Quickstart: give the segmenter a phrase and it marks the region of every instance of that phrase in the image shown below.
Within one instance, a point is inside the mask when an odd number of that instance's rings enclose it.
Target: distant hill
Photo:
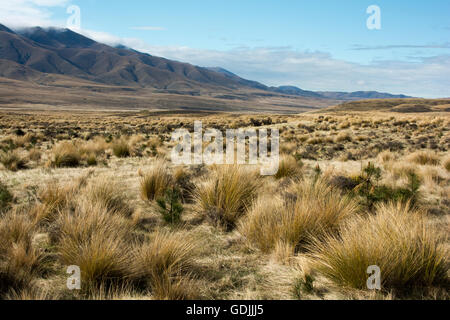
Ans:
[[[241,107],[251,111],[266,110],[292,113],[335,105],[341,101],[406,97],[376,92],[317,92],[305,90],[294,86],[269,87],[256,81],[248,80],[220,67],[206,68],[150,55],[119,45],[114,47],[99,43],[82,35],[68,29],[44,28],[39,27],[14,30],[0,24],[0,78],[22,81],[20,86],[25,93],[33,87],[33,92],[52,92],[44,97],[38,95],[18,96],[13,89],[17,83],[0,79],[0,93],[4,94],[0,99],[0,103],[19,103],[37,104],[45,101],[46,104],[57,104],[96,105],[100,103],[105,108],[120,101],[122,105],[128,101],[135,101],[134,107],[148,108],[147,102],[152,102],[151,107],[174,108],[193,108],[229,110],[237,110]],[[100,96],[100,92],[113,91],[113,86],[119,96],[105,95]],[[60,91],[61,87],[72,92],[70,100],[64,91]],[[124,95],[131,92],[136,93],[131,97]],[[94,95],[87,99],[88,92]],[[142,96],[138,100],[137,91]],[[41,86],[38,91],[34,91],[37,87]],[[130,108],[127,104],[123,108]]]
[[[395,99],[373,100],[365,100],[342,103],[342,104],[324,109],[321,111],[328,112],[326,111],[337,112],[362,111],[380,111],[404,113],[442,112],[450,112],[450,99]]]

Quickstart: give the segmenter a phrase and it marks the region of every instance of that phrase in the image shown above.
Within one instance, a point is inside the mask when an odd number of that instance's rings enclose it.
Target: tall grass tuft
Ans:
[[[16,151],[9,151],[7,152],[0,152],[0,161],[6,169],[14,172],[22,169],[26,169],[27,167],[27,162],[29,162]]]
[[[110,212],[114,214],[119,214],[129,218],[132,215],[133,211],[128,202],[124,188],[117,182],[113,179],[109,177],[101,177],[101,178],[93,180],[89,183],[83,191],[89,201],[94,204],[99,204],[106,208]]]
[[[141,178],[140,186],[141,198],[144,200],[151,201],[163,196],[168,187],[170,187],[173,181],[171,173],[166,163],[162,160],[157,160],[150,170],[144,174]]]
[[[367,289],[366,284],[368,277],[367,268],[372,265],[378,266],[381,270],[382,288],[387,291],[391,289],[401,289],[406,290],[412,287],[423,287],[441,284],[448,281],[447,274],[448,266],[446,262],[447,252],[434,228],[426,223],[424,216],[419,212],[411,210],[408,204],[401,203],[379,204],[375,215],[355,217],[342,227],[340,238],[330,234],[324,242],[315,242],[312,246],[318,269],[325,275],[340,285],[361,289]]]
[[[58,168],[69,167],[77,167],[80,163],[81,156],[79,151],[76,146],[72,143],[68,142],[62,142],[55,146],[52,151],[53,158],[51,165]]]
[[[438,155],[431,151],[418,151],[408,156],[408,160],[421,165],[438,165],[440,164],[440,160]]]
[[[0,298],[12,290],[20,291],[31,287],[33,279],[43,272],[42,262],[44,257],[42,252],[33,246],[32,241],[34,233],[34,225],[30,219],[24,214],[16,211],[10,211],[1,218],[0,223]]]
[[[162,231],[158,231],[152,236],[150,240],[139,247],[134,251],[133,266],[134,274],[151,288],[153,296],[158,299],[182,299],[191,298],[192,293],[189,287],[189,273],[192,266],[195,253],[195,245],[181,233],[173,233]]]
[[[112,143],[112,149],[115,156],[119,158],[125,158],[130,156],[131,154],[131,148],[129,143],[123,138],[117,140]]]
[[[217,225],[222,227],[226,230],[230,230],[234,228],[239,218],[244,215],[247,209],[256,197],[259,189],[260,181],[255,171],[248,170],[242,166],[234,165],[228,165],[217,168],[207,180],[198,184],[194,193],[195,202],[199,211],[205,214]]]
[[[246,237],[250,245],[254,246],[265,252],[271,252],[279,243],[283,243],[297,250],[302,246],[316,238],[321,238],[326,233],[332,233],[336,232],[341,223],[357,212],[358,206],[355,200],[344,196],[337,190],[331,187],[325,179],[321,178],[316,181],[304,180],[293,185],[289,199],[285,201],[277,198],[270,198],[266,196],[257,200],[250,209],[248,215],[244,218],[239,227],[240,232]]]
[[[61,214],[56,222],[53,239],[56,243],[61,262],[65,265],[76,265],[80,267],[82,279],[82,290],[91,294],[97,292],[101,288],[125,282],[131,275],[129,270],[131,249],[129,243],[132,239],[132,224],[121,215],[113,214],[103,205],[99,203],[93,203],[81,198],[77,202],[73,212],[69,210]]]
[[[279,179],[287,177],[291,178],[300,177],[302,173],[301,169],[302,169],[303,164],[300,162],[294,157],[290,155],[286,155],[288,156],[283,156],[280,160],[279,165],[279,169],[275,176],[276,179]]]

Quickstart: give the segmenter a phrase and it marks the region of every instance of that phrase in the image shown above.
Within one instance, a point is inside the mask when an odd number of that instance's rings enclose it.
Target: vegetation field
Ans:
[[[295,115],[254,115],[244,114],[141,112],[0,111],[0,299],[449,299],[449,291],[450,143],[450,119],[444,107],[410,102],[417,107],[394,104],[383,110],[365,111],[348,107]],[[172,130],[183,128],[193,131],[194,120],[202,120],[204,128],[278,128],[280,132],[280,169],[275,176],[262,177],[256,166],[240,165],[208,166],[174,166],[170,159]],[[78,265],[81,271],[81,290],[68,290],[67,266]],[[381,290],[369,290],[367,268],[375,264],[381,269]]]

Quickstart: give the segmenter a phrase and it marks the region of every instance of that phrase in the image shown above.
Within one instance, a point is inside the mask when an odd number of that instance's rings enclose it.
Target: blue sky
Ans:
[[[317,1],[291,0],[226,0],[157,1],[149,0],[112,1],[86,0],[0,0],[0,22],[14,26],[20,25],[65,26],[69,15],[66,11],[69,5],[78,5],[81,11],[81,32],[100,41],[112,44],[119,42],[142,51],[203,66],[221,66],[241,76],[270,85],[295,85],[305,89],[343,91],[374,90],[428,97],[450,97],[450,0],[415,1],[397,0],[321,0]],[[365,10],[371,5],[377,5],[381,10],[381,30],[369,30],[365,24],[369,16]]]

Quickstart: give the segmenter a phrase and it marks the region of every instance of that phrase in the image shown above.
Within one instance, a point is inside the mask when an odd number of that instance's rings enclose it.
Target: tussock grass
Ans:
[[[300,177],[302,173],[302,168],[303,164],[295,159],[293,156],[283,156],[280,160],[279,165],[279,169],[275,176],[276,179],[279,179],[287,177],[291,178]]]
[[[34,221],[39,224],[47,224],[51,223],[56,220],[60,210],[62,210],[68,203],[71,196],[72,198],[74,191],[73,186],[69,185],[63,185],[56,183],[48,183],[42,188],[38,194],[38,199],[41,201],[34,208],[32,212],[32,216],[34,217]]]
[[[56,223],[56,229],[53,237],[56,242],[61,262],[66,265],[76,265],[80,267],[82,278],[82,290],[91,294],[96,292],[103,286],[108,286],[125,281],[131,276],[129,268],[131,248],[129,244],[132,240],[132,224],[121,215],[113,214],[104,206],[98,203],[94,204],[86,200],[79,200],[73,212],[66,212],[60,216]]]
[[[117,140],[112,143],[112,149],[115,156],[121,158],[125,158],[130,156],[131,154],[131,148],[129,142],[123,138]]]
[[[408,156],[407,159],[408,160],[421,165],[438,165],[440,164],[440,160],[438,155],[431,151],[418,151]]]
[[[340,192],[331,187],[324,178],[316,181],[300,181],[292,187],[293,193],[287,201],[278,198],[266,197],[257,200],[241,223],[239,230],[247,239],[250,245],[255,246],[264,252],[270,252],[279,244],[287,245],[298,250],[301,245],[309,242],[313,239],[322,237],[326,233],[335,233],[342,222],[356,213],[358,208],[357,203],[348,197],[342,196]]]
[[[3,212],[7,211],[8,207],[9,209],[10,204],[13,200],[13,196],[9,190],[8,189],[6,185],[4,185],[0,180],[0,214]]]
[[[0,221],[0,298],[12,290],[19,291],[31,287],[33,279],[44,271],[42,265],[43,257],[43,253],[32,245],[32,238],[34,234],[35,226],[26,215],[17,211],[11,211],[3,216]]]
[[[150,170],[142,175],[140,183],[140,187],[141,197],[144,200],[150,201],[154,200],[159,197],[163,196],[168,187],[172,184],[173,178],[169,169],[166,163],[162,160],[157,160]]]
[[[9,151],[7,152],[1,152],[0,155],[0,161],[6,169],[12,171],[16,171],[27,168],[27,159],[23,157],[16,151]]]
[[[75,167],[79,166],[81,158],[80,152],[74,144],[69,142],[61,142],[53,147],[52,154],[53,158],[51,164],[53,166],[58,168],[69,167]]]
[[[173,233],[165,231],[157,231],[148,241],[134,251],[133,260],[133,270],[138,279],[148,284],[152,291],[153,296],[158,299],[171,299],[169,300],[192,298],[193,292],[192,288],[190,287],[189,274],[194,262],[195,250],[196,250],[194,242],[181,233]]]
[[[239,218],[245,214],[245,212],[257,195],[260,183],[260,179],[255,172],[241,166],[235,165],[219,166],[212,174],[212,176],[201,182],[197,186],[194,192],[194,196],[198,211],[205,214],[217,225],[229,230],[234,228]]]
[[[125,189],[120,184],[110,177],[102,177],[97,179],[90,181],[83,192],[86,196],[89,201],[93,204],[99,204],[106,208],[110,212],[114,214],[118,214],[128,217],[132,216],[133,210],[130,206],[126,196]]]
[[[450,157],[446,157],[448,158],[445,158],[443,162],[443,167],[447,170],[445,171],[450,172]]]
[[[359,289],[366,289],[366,282],[368,278],[367,268],[372,265],[377,265],[381,268],[382,288],[387,291],[391,289],[399,289],[406,290],[411,287],[423,287],[444,284],[448,281],[447,274],[448,267],[446,261],[448,254],[441,242],[434,227],[427,225],[423,215],[419,212],[410,210],[408,204],[397,203],[379,205],[376,214],[362,217],[355,217],[342,228],[340,237],[329,235],[324,242],[315,242],[312,246],[318,269],[325,275],[338,284]]]

